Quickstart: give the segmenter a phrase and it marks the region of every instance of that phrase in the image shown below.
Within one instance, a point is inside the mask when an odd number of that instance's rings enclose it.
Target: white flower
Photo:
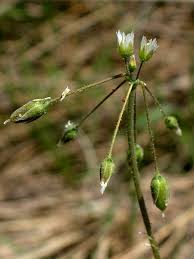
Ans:
[[[139,52],[139,56],[142,62],[143,61],[147,61],[152,57],[153,53],[157,50],[158,46],[157,41],[155,38],[148,41],[146,37],[144,36],[143,35],[141,42],[140,50]]]
[[[123,32],[117,31],[119,32],[116,32],[118,44],[118,49],[120,54],[123,58],[127,58],[131,56],[133,54],[134,44],[134,33],[132,32],[128,34],[126,34]]]

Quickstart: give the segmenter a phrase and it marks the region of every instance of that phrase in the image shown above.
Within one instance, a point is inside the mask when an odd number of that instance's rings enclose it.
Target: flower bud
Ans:
[[[142,62],[147,61],[151,58],[153,54],[156,50],[158,47],[156,39],[150,39],[148,42],[147,39],[145,36],[143,36],[141,42],[141,44],[139,54],[140,59]]]
[[[144,155],[144,151],[142,147],[138,144],[136,144],[135,148],[136,158],[138,163],[140,163],[143,159]],[[129,148],[128,153],[128,159],[130,165],[131,163],[131,151]]]
[[[69,123],[66,123],[64,128],[63,135],[60,141],[60,143],[66,143],[70,141],[75,139],[76,138],[78,133],[78,129],[75,123],[74,123],[70,121],[67,122]]]
[[[129,58],[133,53],[134,49],[134,33],[132,32],[128,34],[126,34],[123,32],[118,31],[116,34],[117,36],[118,46],[118,50],[121,56],[121,57],[125,58]]]
[[[171,116],[167,116],[165,119],[165,121],[166,127],[170,129],[175,131],[175,132],[178,136],[182,136],[182,131],[180,127],[179,128],[179,124],[176,118],[177,117]]]
[[[100,169],[100,177],[101,193],[103,194],[106,188],[111,176],[114,170],[115,166],[115,165],[111,157],[108,157],[104,159],[101,164]]]
[[[157,208],[163,211],[165,210],[168,204],[169,198],[169,188],[168,184],[166,180],[163,176],[162,177],[158,171],[153,178],[151,182],[151,190],[153,201]]]
[[[133,55],[130,57],[129,66],[128,64],[129,68],[130,73],[131,72],[135,71],[135,70],[137,66],[136,62],[135,55]]]
[[[19,108],[12,113],[9,119],[4,122],[4,124],[8,123],[10,121],[16,123],[20,123],[25,122],[27,123],[33,121],[37,119],[43,115],[47,113],[48,108],[52,102],[51,96],[46,98],[40,99],[35,99],[31,101],[30,101]]]

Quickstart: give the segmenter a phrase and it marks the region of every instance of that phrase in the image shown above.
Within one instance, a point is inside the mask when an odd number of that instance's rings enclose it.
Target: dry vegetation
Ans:
[[[183,131],[183,137],[179,139],[166,130],[157,110],[150,101],[154,129],[157,140],[157,149],[161,171],[168,177],[171,188],[171,200],[164,219],[152,203],[148,185],[154,172],[149,150],[149,139],[147,135],[141,97],[138,98],[138,119],[139,142],[143,145],[146,151],[146,156],[142,168],[142,182],[156,237],[160,245],[163,258],[174,259],[194,259],[194,209],[193,205],[194,189],[193,161],[194,151],[193,139],[194,107],[194,95],[192,77],[194,71],[193,60],[194,4],[181,2],[174,3],[127,1],[67,1],[63,0],[43,1],[1,0],[0,7],[0,112],[2,123],[13,110],[28,100],[38,97],[58,96],[66,84],[72,89],[122,71],[122,63],[116,51],[115,31],[119,29],[126,30],[135,29],[137,40],[144,34],[158,38],[160,48],[154,57],[143,70],[142,76],[160,99],[166,111],[178,115]],[[79,140],[60,148],[55,148],[64,123],[70,119],[78,119],[95,104],[104,94],[118,84],[114,81],[103,86],[74,97],[53,110],[46,116],[31,124],[23,125],[9,125],[1,127],[0,144],[1,157],[0,162],[1,171],[0,180],[0,258],[13,259],[71,258],[80,259],[107,259],[150,258],[151,255],[138,209],[134,201],[133,186],[129,184],[129,173],[126,164],[126,148],[124,122],[114,151],[118,172],[113,176],[111,183],[104,196],[100,196],[98,171],[99,161],[106,155],[124,91],[120,91],[110,100],[85,124]]]

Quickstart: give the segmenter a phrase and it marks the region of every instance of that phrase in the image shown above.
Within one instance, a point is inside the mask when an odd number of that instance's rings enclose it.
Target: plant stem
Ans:
[[[136,77],[136,79],[138,79],[141,71],[141,69],[143,65],[143,60],[140,64]]]
[[[97,104],[94,108],[81,119],[77,126],[77,128],[81,126],[85,120],[97,110],[106,100],[120,88],[126,81],[125,79],[124,81],[123,81],[115,88],[107,95]]]
[[[141,189],[139,172],[137,164],[135,149],[134,128],[134,104],[135,92],[136,91],[132,90],[128,103],[128,142],[131,153],[131,157],[132,175],[135,187],[136,194],[141,212],[143,220],[147,233],[148,237],[152,250],[155,259],[161,259],[158,246],[152,232],[152,229],[144,199],[143,194]]]
[[[145,85],[144,86],[146,90],[150,95],[153,99],[155,103],[158,107],[164,118],[168,117],[167,116],[165,112],[162,107],[162,106],[159,101],[154,95],[149,88]]]
[[[142,89],[144,101],[146,116],[147,122],[147,126],[150,137],[151,147],[152,153],[154,160],[155,173],[159,171],[157,163],[157,159],[155,147],[154,141],[154,137],[151,126],[151,122],[149,114],[149,109],[146,96],[145,88],[146,87],[142,85]]]
[[[114,79],[120,78],[125,76],[125,73],[119,73],[121,74],[114,75],[110,77],[94,83],[87,85],[84,86],[80,88],[73,91],[71,91],[65,96],[70,96],[70,95],[78,93],[83,92],[83,91],[95,86],[105,83]]]
[[[112,140],[111,145],[110,147],[108,156],[110,157],[112,156],[112,152],[114,144],[118,131],[122,118],[124,112],[129,98],[131,92],[133,87],[133,83],[131,83],[128,90],[126,95],[125,100],[120,113],[119,116],[116,126],[114,131]]]

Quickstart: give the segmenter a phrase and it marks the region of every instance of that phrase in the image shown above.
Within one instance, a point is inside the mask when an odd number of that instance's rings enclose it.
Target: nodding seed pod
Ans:
[[[172,116],[167,116],[165,119],[165,123],[166,127],[172,130],[174,130],[177,135],[180,136],[182,135],[182,131],[180,127],[179,128],[179,124],[176,117]]]
[[[136,158],[138,163],[141,163],[143,159],[144,155],[144,151],[142,147],[140,146],[142,145],[136,144],[135,148]],[[131,163],[131,151],[129,148],[128,153],[128,161],[130,165]]]
[[[51,96],[46,98],[40,99],[35,99],[30,101],[19,108],[12,113],[9,119],[4,122],[4,124],[8,123],[10,120],[10,122],[19,123],[23,123],[21,122],[27,123],[35,120],[39,118],[43,115],[47,113],[49,105],[50,106],[52,102]]]
[[[62,138],[61,137],[60,143],[64,143],[64,144],[70,141],[75,139],[76,138],[78,133],[78,129],[76,124],[70,121],[68,121],[65,125]]]
[[[101,193],[103,194],[106,188],[111,176],[112,176],[115,166],[115,165],[112,158],[110,157],[106,157],[102,162],[100,168],[100,177]]]
[[[152,179],[151,184],[151,192],[154,204],[156,205],[156,207],[162,211],[164,211],[166,208],[168,204],[170,192],[169,191],[169,187],[166,179],[165,179],[158,171]]]

